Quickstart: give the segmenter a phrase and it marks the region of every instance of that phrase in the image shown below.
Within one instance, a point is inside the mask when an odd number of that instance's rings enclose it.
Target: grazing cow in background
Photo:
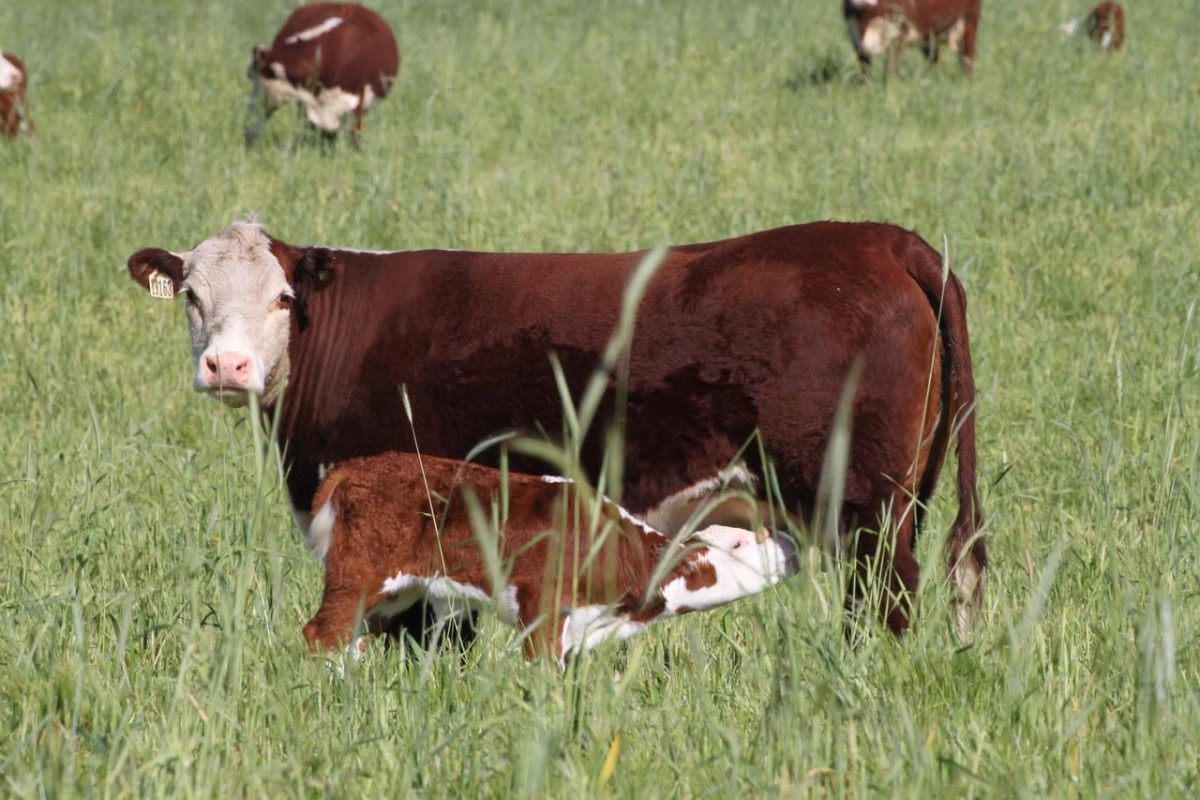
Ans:
[[[1119,3],[1105,1],[1096,6],[1090,13],[1062,24],[1060,28],[1064,35],[1073,36],[1082,30],[1101,50],[1116,52],[1122,48],[1125,32],[1125,11]]]
[[[794,561],[788,540],[741,528],[711,526],[678,545],[607,500],[600,499],[602,524],[591,530],[586,524],[566,525],[571,516],[565,491],[585,491],[557,478],[499,472],[485,466],[394,452],[344,462],[331,470],[317,490],[307,544],[326,567],[322,606],[303,631],[312,650],[331,649],[350,643],[360,617],[368,633],[391,629],[391,618],[425,601],[439,618],[496,605],[503,621],[531,631],[525,641],[528,658],[539,652],[555,654],[561,664],[570,652],[589,649],[604,641],[626,639],[663,618],[707,609],[762,591],[784,578]],[[490,570],[462,495],[470,493],[486,508],[505,491],[507,515],[493,556],[497,561]],[[503,586],[493,585],[493,575],[504,578]],[[663,560],[661,580],[655,572]],[[355,654],[366,644],[359,639]]]
[[[265,91],[267,102],[265,112],[259,98],[252,98],[254,118],[246,132],[247,142],[257,137],[263,117],[285,102],[295,100],[305,105],[309,122],[330,136],[339,131],[342,116],[349,112],[355,116],[351,139],[356,142],[361,131],[364,112],[386,96],[397,75],[400,61],[393,30],[378,14],[360,5],[349,3],[316,3],[295,9],[269,47],[255,46],[249,73],[257,91]]]
[[[964,628],[979,605],[986,557],[975,486],[974,388],[963,288],[936,250],[912,232],[887,224],[818,222],[668,249],[639,306],[628,365],[622,504],[661,531],[660,511],[719,488],[719,477],[741,457],[751,475],[763,476],[758,447],[743,447],[758,432],[788,511],[808,519],[813,513],[835,410],[854,365],[862,370],[849,415],[852,433],[839,522],[848,537],[861,527],[847,605],[861,606],[870,570],[881,570],[886,589],[879,609],[894,632],[909,627],[909,595],[918,585],[915,536],[951,440],[956,440],[958,513],[946,546]],[[556,354],[567,387],[578,395],[595,370],[619,316],[623,288],[645,254],[506,254],[433,250],[386,253],[288,245],[255,223],[239,222],[181,254],[155,248],[135,252],[127,262],[131,277],[157,297],[183,293],[195,365],[194,389],[236,406],[257,394],[268,413],[276,412],[292,507],[304,532],[321,466],[394,449],[462,459],[482,440],[503,430],[562,431],[563,413],[549,355]],[[583,469],[594,480],[603,462],[608,424],[617,414],[612,390],[582,446]],[[415,443],[398,389],[406,384],[419,440]],[[513,469],[534,473],[539,463],[513,459]],[[418,630],[422,619],[413,612],[404,625]]]
[[[962,69],[970,74],[975,62],[977,30],[980,18],[981,0],[843,0],[843,12],[853,47],[864,69],[869,68],[872,58],[889,55],[888,70],[894,72],[897,67],[901,49],[910,44],[918,44],[929,61],[936,62],[939,54],[939,45],[944,42],[950,51],[958,55]]]
[[[0,52],[0,134],[12,139],[20,133],[32,134],[34,127],[27,114],[27,76],[24,63],[14,55]]]

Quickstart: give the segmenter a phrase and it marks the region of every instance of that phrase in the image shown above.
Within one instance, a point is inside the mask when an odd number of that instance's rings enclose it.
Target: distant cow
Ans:
[[[1097,5],[1090,13],[1062,24],[1060,28],[1065,35],[1073,36],[1082,31],[1102,50],[1115,52],[1120,50],[1123,44],[1125,32],[1125,11],[1119,3],[1106,1]]]
[[[27,115],[27,75],[23,61],[12,54],[0,52],[0,134],[12,139],[19,134],[31,134],[34,126]]]
[[[944,42],[949,50],[957,54],[964,72],[971,72],[975,62],[977,30],[980,18],[981,0],[843,0],[843,12],[853,47],[864,68],[869,68],[872,58],[889,54],[888,71],[896,70],[901,49],[910,44],[918,44],[929,61],[936,62],[939,54],[939,45]]]
[[[882,568],[886,589],[879,609],[897,633],[909,626],[908,594],[918,586],[915,535],[951,440],[958,441],[958,514],[948,541],[949,563],[962,600],[962,625],[980,602],[986,553],[976,529],[974,390],[963,288],[936,251],[916,234],[888,224],[819,222],[669,249],[639,308],[628,368],[623,505],[661,531],[675,532],[663,519],[717,487],[726,468],[742,457],[750,473],[764,475],[758,447],[743,447],[758,432],[775,467],[773,477],[791,513],[812,516],[835,409],[854,364],[860,364],[840,521],[847,536],[864,527],[857,540],[859,569],[846,603],[860,606],[869,569]],[[590,379],[618,319],[624,285],[645,254],[505,254],[432,250],[387,253],[286,245],[254,223],[238,222],[183,254],[145,248],[127,261],[131,277],[157,297],[185,294],[197,390],[235,406],[257,393],[268,412],[276,410],[291,502],[304,532],[321,466],[391,450],[411,452],[415,447],[398,388],[406,384],[422,451],[462,459],[484,438],[509,429],[561,432],[564,415],[548,354],[556,354],[567,387],[577,394]],[[615,392],[610,392],[582,449],[584,469],[594,480],[604,459],[607,423],[614,418]],[[514,460],[513,469],[534,473],[539,464]],[[890,542],[880,549],[879,530]]]
[[[378,14],[360,5],[348,3],[316,3],[295,9],[269,47],[255,46],[249,72],[252,81],[266,93],[266,115],[290,99],[304,104],[310,123],[331,136],[339,130],[342,116],[351,112],[354,116],[352,135],[355,140],[361,131],[364,112],[386,96],[397,75],[400,61],[393,30]],[[256,116],[247,130],[247,141],[257,137],[262,109],[254,108]]]
[[[559,478],[508,473],[478,465],[410,454],[390,453],[345,462],[331,470],[317,491],[307,544],[326,567],[322,606],[303,631],[312,650],[331,649],[350,643],[360,617],[367,632],[377,633],[391,628],[391,618],[424,601],[442,618],[469,609],[497,607],[503,621],[531,631],[525,642],[527,657],[540,652],[555,654],[561,664],[565,656],[609,640],[624,640],[665,617],[708,609],[766,589],[787,575],[793,551],[785,538],[738,528],[712,526],[678,545],[612,503],[602,500],[600,526],[567,525],[566,490],[583,491]],[[487,509],[504,489],[507,517],[493,556],[498,558],[491,573],[462,495],[469,493]],[[502,570],[504,585],[492,585]]]

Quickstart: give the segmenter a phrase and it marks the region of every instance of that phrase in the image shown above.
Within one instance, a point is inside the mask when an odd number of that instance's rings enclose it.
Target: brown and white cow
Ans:
[[[1098,4],[1090,13],[1062,24],[1060,28],[1064,35],[1073,36],[1082,31],[1102,50],[1114,52],[1120,50],[1123,44],[1125,33],[1125,12],[1120,3],[1106,1]]]
[[[254,48],[249,74],[257,90],[265,91],[267,103],[263,110],[255,97],[251,102],[255,116],[245,134],[250,142],[257,136],[264,112],[268,115],[281,104],[293,100],[303,103],[312,124],[330,136],[340,129],[342,116],[351,112],[354,116],[352,135],[356,139],[362,128],[363,114],[386,96],[397,75],[400,61],[395,37],[389,25],[374,11],[353,3],[317,3],[297,8],[287,20],[270,47],[258,46]]]
[[[951,440],[958,441],[958,511],[947,546],[952,579],[960,594],[962,625],[979,605],[986,557],[975,487],[975,398],[963,287],[932,247],[912,232],[887,224],[818,222],[668,249],[639,306],[628,368],[623,505],[662,531],[661,512],[712,488],[755,433],[760,434],[787,508],[805,520],[813,514],[835,407],[852,368],[862,366],[850,416],[852,431],[840,522],[846,536],[863,527],[855,552],[861,567],[850,584],[847,605],[861,605],[870,563],[883,566],[888,590],[879,609],[895,632],[909,626],[909,594],[918,586],[915,535]],[[391,450],[415,450],[399,387],[407,386],[422,452],[462,459],[484,438],[510,429],[561,432],[564,414],[548,356],[555,353],[568,387],[577,394],[590,378],[618,319],[623,287],[644,253],[508,254],[430,250],[387,253],[288,245],[255,223],[239,222],[184,253],[148,248],[131,255],[127,268],[138,283],[159,297],[185,294],[197,390],[237,406],[256,393],[267,411],[276,411],[293,509],[310,508],[321,466]],[[599,472],[616,393],[612,392],[582,449],[584,468],[593,480]],[[762,476],[758,448],[750,447],[745,468]],[[513,469],[535,473],[538,463],[513,460]]]
[[[786,538],[740,528],[711,526],[678,544],[609,501],[600,498],[596,525],[576,519],[567,493],[585,490],[558,477],[504,473],[486,466],[394,452],[344,462],[330,471],[317,491],[307,545],[326,568],[321,608],[303,630],[311,650],[338,648],[352,642],[358,621],[369,634],[390,630],[392,618],[425,601],[439,619],[494,606],[504,622],[526,630],[526,656],[550,652],[562,663],[567,654],[591,648],[604,641],[626,639],[658,620],[727,603],[773,586],[789,572],[794,551]],[[463,495],[468,493],[486,509],[503,494],[506,517],[489,564]],[[592,494],[574,498],[591,510]],[[360,638],[351,652],[358,653],[366,642]]]
[[[11,139],[20,134],[32,134],[34,127],[27,113],[27,75],[23,61],[10,53],[0,52],[0,134]]]
[[[950,51],[957,54],[964,72],[971,72],[975,63],[977,30],[981,11],[981,0],[843,0],[843,13],[853,47],[864,69],[869,67],[872,58],[889,55],[888,71],[895,71],[902,48],[911,44],[918,44],[929,61],[936,62],[939,54],[939,45],[944,42]]]

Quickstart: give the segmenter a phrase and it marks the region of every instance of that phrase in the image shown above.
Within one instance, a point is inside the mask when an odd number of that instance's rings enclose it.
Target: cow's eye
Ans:
[[[736,550],[742,547],[743,543],[742,541],[738,541],[733,544],[732,549]]]
[[[288,310],[292,307],[294,300],[292,296],[283,292],[270,306],[271,310]]]

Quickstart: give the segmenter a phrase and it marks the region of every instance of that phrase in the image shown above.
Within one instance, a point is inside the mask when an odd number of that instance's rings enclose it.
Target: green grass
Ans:
[[[394,94],[368,117],[363,153],[320,146],[291,112],[277,114],[257,148],[241,146],[247,53],[284,19],[288,3],[40,2],[0,4],[0,44],[27,59],[37,139],[0,148],[0,793],[22,796],[623,796],[1194,797],[1200,789],[1200,702],[1197,635],[1200,575],[1199,231],[1196,221],[1200,160],[1192,11],[1183,3],[1147,0],[1133,7],[1126,53],[1108,59],[1059,39],[1054,26],[1088,3],[986,2],[976,77],[963,81],[952,60],[929,72],[912,53],[898,78],[858,85],[836,2],[374,2],[397,27],[405,62]],[[283,240],[373,248],[605,250],[720,237],[819,217],[891,220],[916,229],[949,255],[968,288],[979,401],[981,483],[993,551],[985,621],[967,647],[955,641],[938,580],[925,581],[919,629],[901,642],[875,635],[854,651],[843,644],[836,576],[821,572],[725,610],[668,623],[624,647],[604,648],[567,678],[510,650],[513,633],[490,621],[463,668],[451,657],[402,660],[377,648],[343,679],[306,655],[299,629],[319,602],[320,570],[302,547],[270,470],[260,476],[246,417],[193,395],[184,320],[178,308],[150,299],[125,276],[124,259],[143,245],[184,249],[252,210]],[[922,547],[927,577],[940,576],[938,541],[955,510],[945,482]]]

